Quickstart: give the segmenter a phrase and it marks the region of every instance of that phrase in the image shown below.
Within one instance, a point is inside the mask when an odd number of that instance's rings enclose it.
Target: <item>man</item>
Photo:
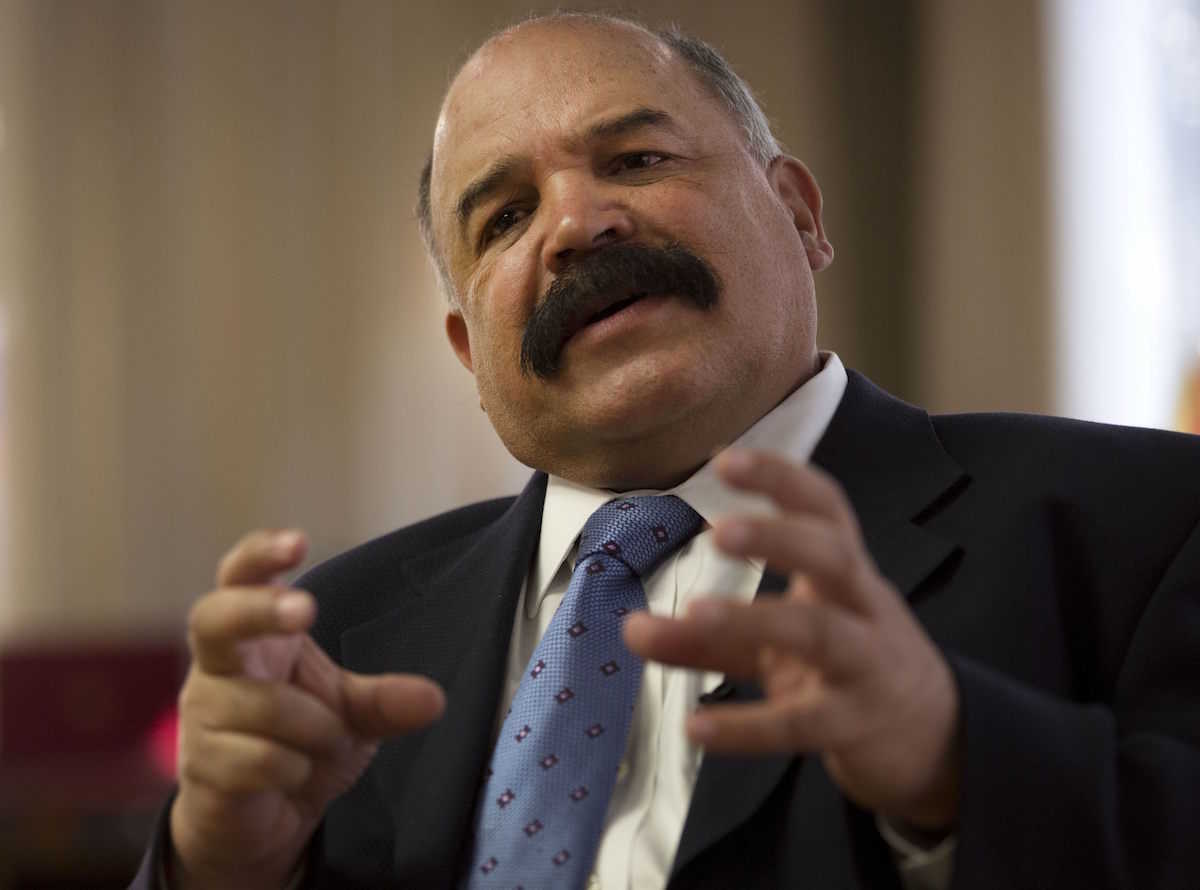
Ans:
[[[1200,819],[1200,445],[1186,437],[1013,416],[935,418],[895,401],[817,350],[813,275],[831,262],[816,182],[802,163],[779,152],[745,87],[704,44],[611,18],[563,15],[528,22],[490,39],[459,71],[442,106],[420,201],[423,230],[451,301],[445,329],[499,435],[516,458],[539,470],[520,497],[467,507],[371,542],[312,571],[300,583],[316,596],[271,586],[271,578],[304,558],[299,532],[251,533],[220,564],[217,590],[197,602],[188,624],[194,664],[182,693],[181,787],[136,883],[190,887],[370,886],[835,887],[1185,887],[1200,875],[1200,852],[1189,840]],[[623,638],[588,680],[601,694],[570,681],[538,712],[529,697],[561,652],[590,645],[593,617],[553,619],[612,595],[649,606],[623,618]],[[590,542],[595,517],[681,508],[653,528],[661,562],[643,568],[617,531]],[[593,764],[524,744],[564,733],[585,700],[617,715],[570,729],[570,744],[596,754],[590,780],[542,800],[566,767],[588,771]],[[503,835],[505,814],[531,805],[565,817],[520,819],[527,841]]]

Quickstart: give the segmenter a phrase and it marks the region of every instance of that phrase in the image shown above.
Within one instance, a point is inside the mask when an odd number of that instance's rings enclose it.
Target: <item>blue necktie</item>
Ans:
[[[581,887],[586,882],[598,847],[641,680],[642,660],[628,651],[620,636],[625,614],[647,606],[641,579],[697,532],[703,521],[685,502],[673,496],[623,498],[604,504],[590,517],[580,536],[577,561],[566,594],[531,658],[497,740],[476,814],[474,843],[465,886],[471,890],[494,888],[533,890]]]

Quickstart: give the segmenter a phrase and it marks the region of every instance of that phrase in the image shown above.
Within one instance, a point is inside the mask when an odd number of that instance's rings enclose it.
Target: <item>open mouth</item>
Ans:
[[[622,299],[610,302],[608,297],[598,296],[584,305],[579,305],[575,314],[563,330],[560,348],[581,331],[588,327],[615,315],[646,297],[648,293],[644,291],[637,291]]]
[[[642,291],[631,295],[627,298],[614,303],[597,312],[587,319],[581,327],[585,327],[612,316],[638,301],[648,295]]]

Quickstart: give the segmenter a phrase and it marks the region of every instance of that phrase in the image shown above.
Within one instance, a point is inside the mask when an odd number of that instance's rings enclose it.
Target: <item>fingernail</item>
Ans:
[[[297,531],[285,531],[277,534],[274,539],[273,544],[274,551],[280,556],[286,558],[291,556],[300,542],[301,536]]]
[[[278,600],[275,607],[278,617],[285,626],[291,627],[298,626],[308,619],[311,613],[313,604],[310,596],[302,592],[294,591],[282,595]]]
[[[722,624],[728,614],[725,604],[712,600],[696,600],[689,605],[687,612],[689,618],[706,626],[716,626]]]
[[[636,627],[641,624],[645,624],[648,621],[652,621],[653,619],[649,612],[645,609],[638,608],[624,616],[621,623],[623,627]]]
[[[722,468],[731,473],[740,475],[748,472],[751,468],[753,464],[753,459],[749,452],[739,449],[726,450],[721,458],[721,462]]]
[[[445,695],[442,689],[435,684],[431,683],[428,688],[426,695],[429,709],[437,715],[443,714],[446,704]]]
[[[717,544],[726,549],[738,551],[745,549],[751,542],[752,530],[748,523],[738,520],[727,520],[718,525],[716,531]]]

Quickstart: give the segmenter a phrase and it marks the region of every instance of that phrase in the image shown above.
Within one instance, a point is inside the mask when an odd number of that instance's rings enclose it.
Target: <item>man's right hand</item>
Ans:
[[[331,661],[306,632],[316,616],[315,602],[310,594],[270,584],[274,576],[301,563],[308,545],[303,533],[257,531],[245,536],[219,563],[216,589],[199,599],[191,611],[188,624],[192,664],[180,695],[179,790],[171,809],[172,888],[280,888],[298,864],[329,802],[356,782],[372,758],[381,739],[425,727],[445,709],[443,691],[428,678],[410,675],[363,676],[346,671]]]

